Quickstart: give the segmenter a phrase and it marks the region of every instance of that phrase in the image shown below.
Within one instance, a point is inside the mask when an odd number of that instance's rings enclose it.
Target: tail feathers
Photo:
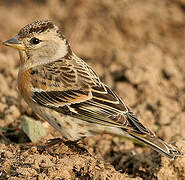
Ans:
[[[162,140],[155,136],[152,136],[148,134],[139,134],[135,135],[137,134],[131,132],[131,134],[129,131],[129,135],[133,137],[135,139],[140,141],[149,146],[156,151],[172,159],[173,159],[177,156],[181,156],[184,154],[181,152],[175,147],[169,144],[168,144]]]

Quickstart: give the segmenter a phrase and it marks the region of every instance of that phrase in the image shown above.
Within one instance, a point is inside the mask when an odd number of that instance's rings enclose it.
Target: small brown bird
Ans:
[[[148,145],[155,150],[165,155],[170,158],[173,158],[183,154],[173,146],[166,143],[158,137],[141,123],[124,103],[108,86],[101,82],[101,81],[94,71],[81,59],[73,53],[68,42],[58,27],[51,22],[52,21],[36,21],[22,28],[17,35],[13,38],[4,42],[3,44],[15,48],[19,50],[20,58],[20,67],[18,77],[18,87],[21,94],[32,110],[44,119],[69,140],[74,141],[78,140],[84,137],[90,136],[105,132],[121,136],[129,137],[140,141]]]

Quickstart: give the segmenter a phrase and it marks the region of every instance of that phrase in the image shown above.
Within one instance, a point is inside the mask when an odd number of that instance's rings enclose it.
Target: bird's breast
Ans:
[[[20,93],[26,102],[29,103],[31,99],[31,81],[30,72],[31,71],[27,70],[23,72],[20,69],[18,76],[18,88]]]

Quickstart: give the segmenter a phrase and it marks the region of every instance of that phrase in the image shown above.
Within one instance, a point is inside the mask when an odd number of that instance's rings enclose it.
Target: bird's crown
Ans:
[[[57,27],[50,21],[48,20],[37,20],[39,21],[35,21],[30,24],[27,25],[20,30],[18,34],[20,38],[23,38],[30,37],[35,33],[40,33],[51,30],[52,29]]]

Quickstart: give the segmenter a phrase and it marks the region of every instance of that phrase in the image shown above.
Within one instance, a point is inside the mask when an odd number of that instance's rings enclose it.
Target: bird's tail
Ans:
[[[129,132],[129,135],[133,137],[135,139],[149,146],[156,151],[172,159],[173,159],[177,156],[180,156],[184,154],[177,149],[177,148],[172,145],[168,144],[159,138],[154,135],[144,134],[137,134],[133,132]]]

